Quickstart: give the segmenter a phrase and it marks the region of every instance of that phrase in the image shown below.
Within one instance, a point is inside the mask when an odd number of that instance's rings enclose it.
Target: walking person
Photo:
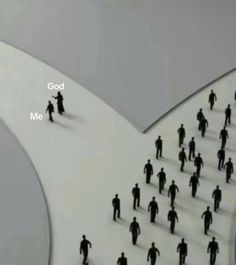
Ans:
[[[230,103],[227,108],[225,110],[225,126],[226,126],[231,123],[231,110]]]
[[[210,265],[214,265],[216,260],[216,257],[219,252],[219,248],[218,244],[215,240],[215,236],[214,238],[213,236],[212,241],[209,242],[207,250],[207,253],[210,253]]]
[[[218,158],[218,170],[222,170],[220,169],[224,168],[225,156],[225,152],[224,148],[220,148],[222,149],[218,150],[217,156]]]
[[[117,261],[117,265],[128,265],[128,262],[126,256],[125,258],[125,254],[123,251],[121,254],[121,258],[120,256]]]
[[[204,233],[206,236],[208,231],[210,227],[210,226],[213,222],[212,214],[210,210],[210,207],[208,206],[206,211],[204,212],[203,213],[201,217],[202,218],[204,218]]]
[[[155,143],[156,149],[156,159],[159,159],[159,156],[162,157],[162,150],[163,142],[160,135],[159,137],[158,135],[158,138]]]
[[[136,183],[134,188],[132,189],[133,201],[133,208],[135,211],[137,206],[138,208],[140,205],[140,188],[138,187],[138,183]]]
[[[181,163],[180,170],[182,173],[184,170],[184,166],[186,161],[187,163],[187,157],[185,152],[185,148],[181,148],[183,149],[179,152],[179,156],[178,157]]]
[[[189,183],[189,187],[192,187],[192,197],[195,197],[196,195],[198,186],[200,186],[199,180],[197,175],[196,174],[195,172],[192,177],[191,175],[191,177]]]
[[[116,218],[120,218],[120,199],[118,198],[118,194],[116,194],[112,201],[113,209],[113,220],[116,221]]]
[[[229,138],[228,131],[227,132],[225,125],[224,127],[221,131],[220,134],[219,139],[223,140],[222,141],[221,147],[222,149],[225,148],[226,143],[228,138]]]
[[[151,202],[149,203],[148,208],[148,212],[150,212],[150,221],[151,223],[155,223],[156,215],[158,214],[159,210],[158,204],[155,199],[155,197],[153,197]]]
[[[166,173],[164,172],[164,168],[161,168],[161,170],[157,175],[157,176],[159,179],[159,192],[161,195],[162,191],[163,189],[164,191],[164,186],[166,182]]]
[[[216,212],[220,205],[220,203],[222,199],[222,192],[219,187],[218,185],[217,185],[215,190],[214,190],[212,194],[212,198],[214,199],[214,211]]]
[[[191,161],[191,158],[195,158],[195,145],[196,147],[195,140],[194,139],[196,138],[192,137],[190,142],[189,143],[189,161]]]
[[[88,257],[88,253],[89,247],[92,248],[92,245],[90,241],[86,239],[86,237],[84,234],[82,237],[83,239],[80,244],[80,254],[83,255],[83,263],[81,264],[88,265],[89,263],[87,261]]]
[[[200,172],[202,167],[204,167],[203,159],[202,158],[200,153],[197,154],[199,155],[195,158],[194,163],[195,168],[196,166],[196,173],[198,177],[200,176]]]
[[[144,169],[144,174],[146,174],[146,183],[149,184],[151,179],[151,177],[153,174],[153,167],[151,163],[150,164],[150,160],[149,158],[147,164],[145,164]]]
[[[173,235],[175,228],[175,224],[176,220],[177,222],[179,221],[177,213],[175,210],[175,207],[172,207],[171,211],[170,209],[168,213],[167,219],[170,223],[170,231]]]
[[[179,136],[179,147],[181,147],[182,143],[183,145],[184,139],[186,135],[185,131],[184,126],[182,123],[181,126],[177,131]]]
[[[224,167],[226,170],[226,183],[229,183],[230,178],[231,180],[231,175],[232,175],[234,171],[234,167],[233,164],[231,160],[231,157],[230,159],[229,157],[228,162],[225,163]]]
[[[133,221],[130,225],[130,229],[129,229],[132,234],[132,241],[133,245],[136,245],[138,236],[141,234],[141,230],[139,224],[136,220],[136,216],[135,218],[134,216]]]
[[[57,96],[52,96],[53,98],[57,100],[57,101],[58,112],[61,116],[65,110],[64,109],[63,101],[63,97],[60,91],[59,93],[58,91]]]
[[[179,192],[179,189],[177,185],[176,185],[174,180],[172,180],[172,183],[169,187],[168,193],[168,197],[172,197],[170,198],[171,200],[171,204],[169,205],[174,206],[175,196],[176,198],[176,192]]]
[[[160,252],[158,248],[155,247],[155,243],[153,242],[150,249],[149,249],[147,257],[147,261],[148,263],[150,259],[150,265],[155,265],[156,263],[157,253],[159,257],[160,256]]]
[[[52,122],[54,122],[52,115],[52,114],[54,111],[54,107],[52,103],[50,102],[52,101],[48,101],[48,105],[46,109],[46,114],[48,111],[49,116],[49,120]]]
[[[206,132],[206,129],[209,125],[207,119],[203,116],[202,120],[201,118],[200,124],[201,136],[204,137]]]
[[[187,256],[188,252],[188,247],[186,242],[185,244],[185,240],[183,237],[180,243],[179,243],[177,247],[177,251],[179,254],[179,265],[185,264],[185,260]]]
[[[214,106],[215,102],[216,100],[217,102],[217,98],[216,95],[212,89],[211,92],[209,96],[210,109],[212,110]]]
[[[204,116],[202,109],[201,107],[199,111],[197,114],[197,119],[199,123],[198,128],[198,130],[202,129],[200,127],[200,123],[202,119]]]

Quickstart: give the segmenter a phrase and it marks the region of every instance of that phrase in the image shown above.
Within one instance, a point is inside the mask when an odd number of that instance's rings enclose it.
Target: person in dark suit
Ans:
[[[172,183],[169,187],[168,194],[168,198],[170,195],[171,199],[171,206],[175,205],[174,204],[175,199],[176,195],[176,192],[179,192],[179,189],[177,185],[176,185],[174,180],[172,180]]]
[[[179,147],[181,147],[182,143],[183,145],[184,139],[186,135],[185,131],[184,126],[182,123],[181,126],[177,131],[179,136]]]
[[[225,110],[225,126],[226,126],[231,123],[231,110],[230,103],[227,108]]]
[[[136,183],[134,188],[132,189],[133,201],[133,208],[135,211],[137,206],[138,208],[140,205],[140,188],[138,187],[138,183]]]
[[[120,256],[117,261],[117,265],[128,265],[128,262],[126,256],[125,258],[125,254],[123,251],[121,254],[121,258]]]
[[[207,253],[210,253],[210,265],[214,265],[216,260],[216,257],[219,252],[219,248],[218,244],[215,240],[215,237],[213,237],[211,242],[209,242],[207,250]]]
[[[224,148],[226,144],[227,139],[229,138],[228,131],[227,132],[225,125],[224,128],[221,130],[219,138],[220,140],[221,138],[222,142],[221,148]]]
[[[234,167],[232,162],[230,157],[229,160],[225,163],[224,167],[226,170],[226,183],[229,183],[230,178],[231,180],[231,175],[232,175],[234,171]]]
[[[162,191],[163,189],[164,191],[164,186],[166,182],[166,173],[164,172],[164,168],[161,168],[161,170],[157,175],[157,176],[159,179],[159,192],[161,195]]]
[[[201,167],[205,167],[204,166],[203,160],[200,153],[197,154],[199,155],[195,158],[194,163],[194,164],[196,168],[196,173],[199,178],[200,175]]]
[[[116,217],[119,218],[120,218],[120,199],[118,198],[118,194],[116,194],[112,201],[113,209],[113,220],[116,221]]]
[[[159,257],[160,256],[160,252],[158,248],[155,247],[155,243],[153,242],[150,249],[149,249],[147,257],[147,259],[148,263],[150,259],[150,264],[153,265],[157,264],[156,263],[157,253]]]
[[[206,211],[204,212],[203,213],[201,217],[202,218],[204,218],[204,232],[206,236],[208,231],[210,227],[210,226],[213,222],[212,214],[210,210],[210,207],[208,206]]]
[[[61,116],[65,110],[64,109],[63,101],[63,97],[60,91],[59,93],[58,91],[57,96],[52,96],[53,98],[57,100],[57,101],[58,112]]]
[[[195,197],[196,196],[197,188],[200,184],[199,181],[198,177],[197,176],[195,172],[193,175],[194,176],[191,176],[189,184],[189,187],[192,187],[192,197]]]
[[[187,256],[188,252],[188,248],[187,243],[186,244],[184,239],[183,237],[180,243],[179,243],[177,247],[177,251],[179,254],[179,265],[185,264],[185,260]]]
[[[159,156],[162,157],[162,152],[163,142],[160,135],[159,137],[158,135],[158,138],[155,143],[156,149],[156,159],[159,159]]]
[[[82,237],[83,239],[80,244],[80,252],[81,256],[83,253],[83,263],[81,264],[88,264],[87,260],[88,258],[88,253],[89,247],[92,248],[92,245],[90,241],[86,239],[86,237],[84,234]]]
[[[185,148],[181,148],[183,149],[179,152],[179,156],[178,157],[181,163],[180,170],[182,173],[184,170],[184,166],[186,161],[187,163],[187,157],[185,152]]]
[[[202,119],[204,116],[203,111],[202,113],[202,108],[200,108],[199,112],[197,114],[197,119],[199,123],[198,130],[201,130],[200,125],[200,123]]]
[[[191,141],[189,143],[189,161],[191,161],[191,158],[195,158],[195,147],[196,145],[194,139],[196,138],[192,137]]]
[[[168,212],[167,220],[170,221],[170,231],[173,235],[175,228],[175,224],[176,220],[177,222],[179,221],[177,213],[175,210],[175,207],[171,207],[173,208]]]
[[[48,101],[48,105],[46,109],[46,114],[48,111],[49,116],[49,120],[52,122],[54,122],[52,115],[52,114],[54,111],[54,107],[52,103],[50,102],[52,101]]]
[[[153,174],[153,167],[151,163],[150,164],[150,160],[149,158],[147,164],[145,164],[144,169],[144,174],[146,174],[146,183],[149,184],[151,179],[151,177]]]
[[[133,221],[130,225],[130,231],[132,234],[132,241],[133,245],[136,245],[138,236],[141,234],[141,230],[139,224],[136,220],[136,216],[135,218],[134,216]]]
[[[206,132],[206,129],[209,125],[207,119],[203,116],[202,120],[201,118],[200,124],[201,136],[204,137]]]
[[[217,99],[216,95],[212,89],[211,92],[209,96],[210,109],[212,110],[214,106],[215,101],[217,101]]]
[[[218,150],[217,156],[218,158],[218,170],[220,170],[224,167],[225,157],[225,152],[224,148],[220,148],[222,149]]]
[[[159,209],[158,205],[155,199],[155,197],[153,197],[151,202],[149,203],[148,208],[148,212],[150,212],[150,221],[151,223],[155,223],[155,220],[157,213],[158,215]]]
[[[218,185],[217,185],[215,190],[214,190],[212,194],[212,198],[214,199],[214,211],[216,212],[220,205],[220,203],[222,199],[222,191],[220,190]]]

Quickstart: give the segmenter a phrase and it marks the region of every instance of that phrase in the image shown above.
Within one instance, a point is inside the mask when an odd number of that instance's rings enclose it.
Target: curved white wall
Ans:
[[[84,85],[111,105],[136,126],[139,130],[144,130],[165,113],[188,96],[236,66],[236,36],[235,32],[236,24],[235,16],[236,2],[232,0],[221,1],[217,0],[148,0],[144,1],[136,0],[50,0],[22,0],[20,4],[18,0],[0,2],[0,39],[5,41],[48,63]]]

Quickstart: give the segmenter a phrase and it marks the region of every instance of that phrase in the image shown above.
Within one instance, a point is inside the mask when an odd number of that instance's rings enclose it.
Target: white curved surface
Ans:
[[[219,147],[218,132],[222,128],[224,117],[223,112],[226,104],[232,103],[233,111],[232,124],[229,128],[230,139],[227,145],[227,157],[231,156],[234,162],[236,160],[235,107],[233,101],[236,77],[234,73],[212,85],[219,99],[213,112],[209,111],[207,100],[210,87],[183,104],[163,119],[149,132],[145,135],[138,132],[112,109],[82,87],[51,68],[8,46],[0,43],[0,85],[1,89],[0,106],[1,115],[8,125],[15,133],[29,154],[41,178],[48,200],[52,222],[53,238],[52,265],[74,265],[80,263],[79,250],[79,242],[83,233],[94,243],[90,256],[91,264],[114,265],[121,251],[125,251],[129,260],[129,264],[143,265],[146,261],[147,249],[154,240],[162,253],[157,264],[174,264],[178,262],[176,247],[183,235],[189,244],[188,262],[193,265],[206,264],[210,261],[205,249],[211,237],[203,236],[203,223],[200,216],[208,203],[212,206],[211,192],[218,183],[223,191],[223,199],[219,213],[214,215],[214,221],[210,235],[215,235],[220,245],[220,254],[217,259],[217,264],[229,264],[232,257],[230,246],[235,243],[231,237],[233,229],[235,200],[235,175],[230,185],[226,185],[224,173],[217,170],[216,153]],[[202,172],[201,184],[197,199],[191,199],[188,183],[190,175],[193,171],[193,163],[187,164],[185,173],[180,174],[177,158],[178,151],[176,130],[183,121],[187,131],[186,141],[195,135],[197,144],[197,151],[201,152],[205,161],[205,167]],[[176,206],[180,220],[176,228],[176,235],[171,236],[168,230],[169,225],[165,219],[169,208],[169,200],[166,195],[160,197],[157,191],[157,180],[153,178],[154,185],[146,186],[142,170],[147,158],[153,159],[155,175],[161,166],[166,168],[168,185],[173,178],[180,187],[180,193],[177,197]],[[65,82],[66,88],[64,92],[66,110],[68,115],[64,117],[55,116],[56,124],[50,124],[46,119],[42,122],[33,122],[29,120],[29,111],[44,112],[47,101],[53,94],[46,89],[46,83],[52,80],[56,82]],[[140,247],[133,247],[128,229],[129,222],[135,214],[140,222],[142,234],[139,239]],[[202,139],[198,131],[195,116],[200,107],[203,107],[210,124],[206,138]],[[112,213],[111,200],[116,192],[121,196],[123,222],[116,224],[112,222]],[[132,206],[131,190],[135,182],[139,182],[142,189],[142,205],[145,209],[133,213]],[[157,196],[160,210],[156,225],[150,225],[146,208],[153,195]],[[164,138],[164,160],[155,161],[154,141],[159,134]]]
[[[236,1],[230,0],[144,0],[51,0],[18,0],[4,1],[0,2],[0,39],[30,54],[56,68],[76,80],[108,103],[140,130],[143,131],[164,114],[194,92],[236,67],[236,36],[235,32],[236,24],[235,16],[236,8]]]

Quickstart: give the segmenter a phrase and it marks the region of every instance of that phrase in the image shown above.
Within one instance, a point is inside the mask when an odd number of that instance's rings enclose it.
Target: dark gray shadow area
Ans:
[[[9,265],[48,265],[50,260],[51,243],[50,228],[50,222],[48,209],[43,190],[40,181],[34,168],[29,158],[17,140],[0,120],[0,210],[0,264]]]

